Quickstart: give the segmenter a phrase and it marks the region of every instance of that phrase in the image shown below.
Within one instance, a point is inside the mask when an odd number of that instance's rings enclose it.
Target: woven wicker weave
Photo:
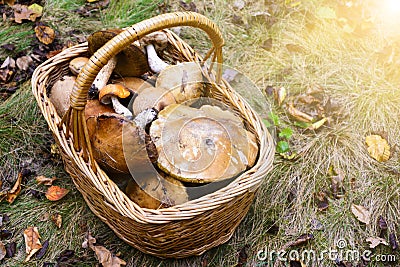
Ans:
[[[222,63],[222,54],[223,38],[215,24],[205,17],[194,12],[178,12],[162,15],[143,21],[128,28],[111,40],[96,52],[78,76],[71,98],[71,106],[64,119],[58,116],[54,107],[47,97],[46,91],[59,79],[68,72],[68,64],[71,59],[78,56],[87,55],[87,42],[65,50],[42,64],[35,71],[32,78],[32,89],[40,108],[61,151],[66,170],[71,176],[77,188],[81,193],[91,210],[115,232],[118,236],[129,244],[145,253],[164,258],[179,258],[201,254],[207,250],[225,242],[231,237],[235,229],[245,216],[260,184],[272,167],[274,148],[273,141],[262,121],[245,100],[232,89],[228,83],[221,78],[221,64],[216,64],[216,74],[205,72],[206,77],[211,85],[207,92],[209,96],[230,106],[245,122],[246,128],[257,136],[259,147],[259,156],[254,166],[225,187],[213,193],[177,206],[155,210],[142,208],[128,198],[109,178],[91,157],[90,141],[88,137],[84,117],[84,111],[88,90],[98,72],[107,61],[129,44],[154,31],[162,30],[167,34],[169,45],[163,59],[172,62],[193,61],[204,62],[202,58],[187,44],[167,28],[178,26],[190,26],[202,29],[207,33],[212,42],[212,47],[204,59],[210,58],[217,63]]]

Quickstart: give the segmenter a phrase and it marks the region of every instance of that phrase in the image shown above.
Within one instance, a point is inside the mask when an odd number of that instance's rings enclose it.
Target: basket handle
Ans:
[[[222,48],[224,41],[221,33],[217,26],[213,22],[203,15],[193,12],[177,12],[164,14],[145,20],[127,28],[109,41],[92,55],[88,62],[82,69],[77,78],[72,91],[70,99],[71,106],[61,121],[60,128],[65,122],[66,128],[67,139],[71,129],[73,133],[73,143],[75,150],[82,152],[85,160],[93,159],[92,154],[91,147],[84,116],[84,110],[87,100],[88,91],[96,76],[103,66],[114,56],[135,41],[150,33],[167,28],[179,26],[190,26],[198,28],[207,33],[213,45],[205,58],[206,60],[213,52],[212,63],[216,60],[217,64],[216,82],[220,84],[222,73],[222,65],[223,61],[222,52]],[[95,170],[93,163],[91,167]]]

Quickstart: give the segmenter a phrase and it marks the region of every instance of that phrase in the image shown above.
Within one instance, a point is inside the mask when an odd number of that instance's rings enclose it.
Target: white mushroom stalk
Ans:
[[[97,92],[99,90],[101,89],[105,86],[106,86],[108,81],[111,76],[112,73],[116,66],[117,62],[117,58],[115,56],[108,61],[106,65],[105,64],[101,70],[100,70],[92,84],[92,88],[93,86]]]
[[[113,108],[116,113],[124,116],[129,119],[132,119],[133,116],[131,111],[120,103],[118,99],[119,98],[115,96],[111,96],[111,100]]]
[[[169,66],[169,65],[160,58],[159,57],[156,52],[154,45],[150,44],[148,45],[146,45],[146,49],[147,53],[148,61],[149,66],[152,71],[152,72],[157,73],[161,72],[164,69]]]
[[[157,111],[152,108],[150,108],[143,111],[136,116],[133,121],[134,121],[137,126],[143,129],[145,129],[146,125],[153,121],[156,117],[157,115]]]

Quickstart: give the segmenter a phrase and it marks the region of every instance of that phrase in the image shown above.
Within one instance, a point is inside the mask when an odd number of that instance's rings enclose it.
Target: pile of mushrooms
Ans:
[[[241,118],[228,109],[210,105],[194,106],[197,100],[204,96],[204,85],[202,69],[197,62],[181,62],[168,63],[159,57],[168,46],[168,38],[164,32],[155,32],[130,45],[113,58],[100,70],[90,89],[85,110],[85,118],[95,160],[111,177],[129,177],[121,188],[131,200],[144,208],[154,209],[173,206],[184,203],[190,199],[185,187],[230,179],[239,175],[255,163],[258,153],[257,137],[245,128]],[[70,74],[57,81],[51,89],[49,97],[58,115],[62,117],[69,108],[69,99],[76,77],[89,59],[85,57],[76,57],[69,62]],[[113,29],[95,32],[88,39],[88,53],[92,54],[121,31]]]

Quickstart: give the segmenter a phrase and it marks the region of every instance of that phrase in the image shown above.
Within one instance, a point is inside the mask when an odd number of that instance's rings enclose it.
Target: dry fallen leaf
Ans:
[[[22,172],[21,171],[18,175],[18,177],[13,187],[10,191],[7,192],[6,200],[7,200],[11,205],[19,194],[20,194],[21,190],[21,183],[24,176]]]
[[[365,224],[369,224],[370,223],[370,219],[371,215],[370,211],[368,210],[364,207],[360,205],[352,204],[351,207],[351,211],[356,217],[359,221],[365,223]]]
[[[287,103],[286,108],[287,112],[296,120],[302,122],[311,122],[313,119],[313,117],[301,111],[294,107],[293,103]]]
[[[51,186],[53,182],[58,178],[55,177],[49,178],[42,175],[41,176],[37,176],[36,179],[37,184],[42,184],[47,186]]]
[[[370,237],[365,240],[370,243],[369,246],[370,248],[374,248],[381,244],[382,244],[386,246],[388,246],[389,245],[387,241],[385,239],[378,237]]]
[[[25,260],[25,262],[29,261],[32,256],[40,249],[42,248],[42,246],[39,239],[40,239],[40,235],[39,235],[37,227],[28,227],[24,232],[24,236],[26,248],[26,253],[28,254]]]
[[[33,63],[33,59],[29,56],[24,56],[17,58],[16,63],[16,64],[18,68],[19,69],[24,71],[28,70],[29,66]]]
[[[282,105],[287,95],[287,92],[285,88],[283,87],[279,87],[281,88],[274,88],[274,96],[275,100],[278,104],[280,106]]]
[[[6,255],[6,249],[3,243],[0,241],[0,260],[1,262],[3,258],[4,259]]]
[[[368,151],[371,157],[378,161],[379,162],[383,162],[388,160],[390,156],[390,147],[387,141],[379,135],[370,135],[365,138],[365,141],[368,147]]]
[[[52,43],[54,41],[55,37],[55,31],[51,28],[47,26],[42,25],[40,26],[36,26],[35,29],[36,36],[40,42],[41,42],[47,45]]]
[[[52,222],[59,228],[61,228],[62,224],[62,216],[60,214],[56,213],[55,215],[54,213],[51,217]]]
[[[122,265],[126,265],[126,262],[116,256],[112,255],[112,254],[109,250],[104,247],[99,245],[95,245],[96,241],[96,239],[92,237],[90,233],[88,233],[88,234],[83,243],[82,242],[82,247],[85,248],[90,248],[94,251],[99,262],[100,263],[101,263],[103,267],[119,267]]]
[[[55,201],[59,200],[65,196],[69,191],[68,189],[65,189],[58,186],[50,186],[45,194],[47,199],[51,201]]]
[[[15,4],[17,5],[13,5],[12,7],[14,11],[15,22],[18,23],[22,23],[22,20],[26,20],[35,21],[37,17],[39,17],[42,15],[38,8],[36,7],[38,6],[29,7],[25,5]]]
[[[103,267],[119,267],[122,265],[126,265],[126,262],[116,256],[112,255],[112,254],[109,250],[102,246],[96,245],[97,246],[93,246],[90,248],[94,251],[99,262],[100,263],[101,263]]]
[[[307,129],[310,130],[316,130],[320,128],[328,119],[329,118],[324,117],[326,118],[320,119],[322,120],[317,121],[310,125]]]

